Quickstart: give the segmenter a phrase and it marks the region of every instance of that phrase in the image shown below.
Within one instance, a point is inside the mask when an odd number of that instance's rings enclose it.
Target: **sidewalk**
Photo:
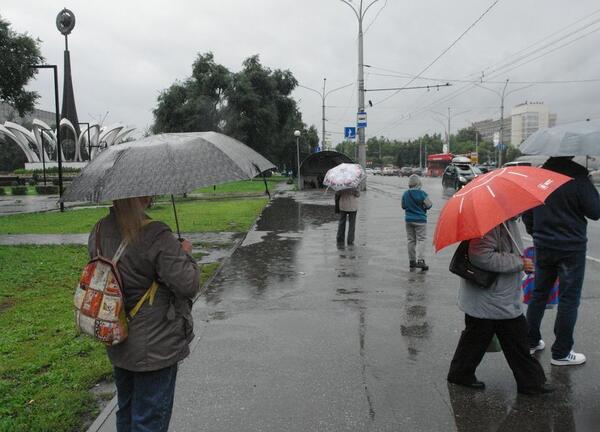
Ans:
[[[597,366],[600,362],[600,343],[594,335],[598,324],[597,311],[600,289],[595,281],[585,288],[592,298],[582,305],[578,344],[585,346],[589,364],[579,368],[550,368],[548,349],[539,357],[550,379],[560,388],[556,394],[544,398],[517,397],[515,382],[501,354],[487,354],[477,374],[488,386],[483,393],[447,385],[445,376],[463,324],[456,303],[457,280],[446,271],[453,247],[428,260],[432,269],[426,273],[408,271],[400,198],[406,179],[370,179],[368,192],[363,195],[357,221],[357,239],[355,247],[335,247],[336,220],[332,196],[318,191],[277,196],[239,249],[233,254],[194,309],[197,336],[191,356],[181,365],[171,426],[172,431],[468,431],[497,430],[514,432],[527,430],[595,431],[600,404],[597,395]],[[425,185],[435,204],[428,228],[431,239],[436,216],[443,204],[438,179],[428,180]],[[115,430],[114,404],[101,415],[90,430],[106,432]],[[544,321],[544,333],[550,338],[554,315],[552,311]]]

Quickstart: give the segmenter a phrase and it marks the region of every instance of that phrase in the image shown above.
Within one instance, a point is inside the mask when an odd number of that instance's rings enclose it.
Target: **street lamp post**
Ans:
[[[451,127],[451,117],[460,115],[470,111],[471,110],[467,110],[460,112],[451,114],[451,107],[447,107],[447,127],[445,122],[437,118],[433,117],[432,118],[443,126],[446,132],[447,137],[446,141],[447,149],[447,153],[451,153],[450,143]],[[446,117],[445,115],[439,112],[431,110],[431,112],[438,115],[442,117]]]
[[[46,186],[47,185],[46,180],[45,158],[44,141],[44,131],[42,128],[41,137],[41,146],[42,152],[41,150],[42,156],[43,172],[43,176],[44,186]]]
[[[364,68],[363,51],[363,20],[369,8],[380,0],[373,0],[363,9],[363,0],[359,0],[358,9],[353,6],[350,0],[339,0],[351,8],[355,14],[358,21],[358,108],[357,113],[363,113],[365,108]],[[358,156],[359,164],[364,168],[366,168],[366,152],[365,127],[358,127]]]
[[[59,102],[58,84],[57,65],[31,65],[30,68],[39,69],[52,69],[54,76],[55,104],[56,139],[57,143],[57,154],[59,189],[59,207],[61,212],[64,212],[64,204],[62,201],[63,188],[62,163],[62,153],[61,142],[60,125]]]
[[[298,190],[301,190],[300,181],[300,162],[299,157],[300,159],[299,144],[299,138],[301,134],[300,130],[295,130],[294,133],[295,138],[296,136],[296,140],[297,160],[297,186]]]
[[[298,84],[298,86],[307,90],[314,92],[320,96],[322,100],[322,150],[325,150],[326,128],[326,106],[325,104],[327,96],[334,92],[345,88],[354,84],[354,83],[347,84],[343,86],[336,88],[326,92],[326,77],[323,80],[323,90],[321,91],[302,85]]]
[[[499,168],[502,164],[502,146],[504,146],[503,138],[504,128],[504,121],[503,117],[504,113],[504,103],[505,97],[515,92],[516,92],[532,86],[529,85],[515,89],[507,93],[506,92],[507,87],[510,79],[506,79],[503,89],[501,93],[497,91],[481,85],[475,84],[478,87],[485,89],[494,93],[500,97],[501,105],[499,137],[499,145],[498,152],[497,165]]]

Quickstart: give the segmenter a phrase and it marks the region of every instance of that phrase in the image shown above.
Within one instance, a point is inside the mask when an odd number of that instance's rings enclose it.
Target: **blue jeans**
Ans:
[[[558,275],[560,281],[559,288],[559,303],[554,327],[555,341],[552,347],[552,358],[559,359],[566,357],[572,349],[574,342],[573,335],[578,313],[586,263],[586,250],[566,251],[543,248],[536,248],[535,286],[526,316],[529,327],[528,340],[530,347],[535,347],[541,338],[540,327],[546,307],[546,302],[553,285]]]
[[[154,371],[144,372],[136,372],[114,367],[114,376],[117,389],[118,409],[117,414],[117,432],[167,432],[172,412],[177,371],[177,364],[169,367]]]
[[[355,212],[340,211],[340,216],[338,224],[337,239],[337,243],[343,243],[345,239],[346,224],[346,220],[348,217],[349,222],[347,238],[347,241],[349,245],[353,244],[355,235],[355,224],[357,211],[353,211]]]

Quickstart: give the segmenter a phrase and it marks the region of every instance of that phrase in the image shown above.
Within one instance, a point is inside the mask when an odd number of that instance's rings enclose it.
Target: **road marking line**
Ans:
[[[586,254],[586,259],[596,263],[600,263],[600,259],[587,255]],[[522,236],[522,239],[532,242],[533,240],[533,238],[529,236]]]

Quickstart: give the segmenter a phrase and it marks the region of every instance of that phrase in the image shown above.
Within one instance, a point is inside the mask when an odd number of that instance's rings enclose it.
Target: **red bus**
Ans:
[[[433,177],[438,177],[442,176],[445,169],[450,164],[452,160],[455,156],[450,153],[443,153],[441,154],[435,154],[427,156],[427,170],[428,176]]]

